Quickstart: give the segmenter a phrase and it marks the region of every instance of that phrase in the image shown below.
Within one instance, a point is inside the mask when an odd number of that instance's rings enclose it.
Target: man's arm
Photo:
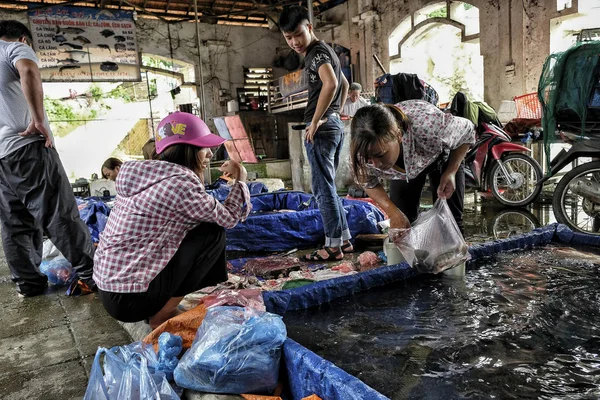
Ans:
[[[340,113],[343,109],[347,99],[349,87],[349,84],[347,80],[343,74],[341,74],[342,78],[341,98],[340,109]]]
[[[320,122],[323,116],[330,105],[335,95],[335,91],[337,90],[338,82],[331,64],[326,63],[321,65],[317,71],[322,82],[322,86],[317,103],[316,109],[312,119],[311,124],[306,130],[306,140],[311,143],[314,135],[319,127],[322,123]]]
[[[52,147],[52,142],[49,131],[45,125],[45,118],[43,102],[43,90],[40,72],[37,65],[34,61],[27,59],[21,59],[16,62],[15,66],[20,76],[22,90],[28,104],[32,119],[28,127],[25,131],[19,134],[25,136],[39,134],[45,137],[46,141],[46,147]]]

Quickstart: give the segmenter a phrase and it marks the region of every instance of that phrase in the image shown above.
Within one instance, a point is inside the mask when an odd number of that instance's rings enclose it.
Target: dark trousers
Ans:
[[[17,285],[18,291],[23,294],[34,293],[47,285],[47,277],[38,271],[42,256],[42,240],[44,231],[52,242],[71,264],[80,278],[87,279],[92,277],[94,247],[87,227],[81,219],[71,186],[55,149],[44,147],[44,141],[39,141],[24,146],[0,160],[0,218],[2,230],[2,238],[6,259],[12,275],[12,279]]]
[[[429,176],[431,189],[434,203],[437,199],[437,190],[439,186],[442,174],[447,167],[447,163],[436,161],[415,178],[409,181],[397,180],[390,181],[390,198],[395,205],[405,214],[411,223],[415,221],[418,216],[420,200],[427,176]],[[461,164],[455,176],[456,189],[450,199],[448,199],[448,205],[454,217],[461,232],[464,236],[463,220],[462,218],[464,206],[465,178],[464,173],[464,165]]]
[[[187,234],[174,256],[165,267],[150,283],[148,291],[141,293],[116,293],[99,290],[99,296],[107,312],[115,319],[125,322],[137,322],[148,318],[158,313],[172,297],[181,297],[198,290],[227,280],[226,256],[225,252],[226,236],[224,228],[212,223],[202,223]]]

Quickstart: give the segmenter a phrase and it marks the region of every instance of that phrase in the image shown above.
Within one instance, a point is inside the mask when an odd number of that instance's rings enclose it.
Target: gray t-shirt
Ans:
[[[25,131],[31,121],[31,116],[27,102],[21,87],[20,77],[15,65],[19,60],[24,59],[32,60],[37,63],[37,58],[33,50],[28,46],[22,43],[14,42],[8,42],[0,40],[0,87],[2,88],[0,92],[0,158],[4,157],[24,146],[35,141],[44,140],[42,136],[38,135],[34,135],[23,137],[18,134]],[[46,125],[49,130],[48,116],[46,116]]]

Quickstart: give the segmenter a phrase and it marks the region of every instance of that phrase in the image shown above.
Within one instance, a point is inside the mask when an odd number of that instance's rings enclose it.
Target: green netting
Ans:
[[[538,97],[543,108],[542,121],[544,132],[544,142],[548,163],[550,163],[550,144],[557,141],[556,132],[557,124],[565,125],[572,129],[576,126],[580,131],[581,135],[587,135],[586,124],[590,105],[594,89],[599,79],[598,72],[600,53],[600,41],[579,43],[573,46],[566,51],[552,54],[547,58],[544,64],[538,87]]]

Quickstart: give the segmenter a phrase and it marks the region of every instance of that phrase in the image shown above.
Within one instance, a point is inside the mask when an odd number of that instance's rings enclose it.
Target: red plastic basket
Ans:
[[[514,97],[513,101],[514,100],[516,104],[517,114],[517,118],[532,119],[542,119],[542,107],[537,95],[537,93],[531,93],[520,96]]]

